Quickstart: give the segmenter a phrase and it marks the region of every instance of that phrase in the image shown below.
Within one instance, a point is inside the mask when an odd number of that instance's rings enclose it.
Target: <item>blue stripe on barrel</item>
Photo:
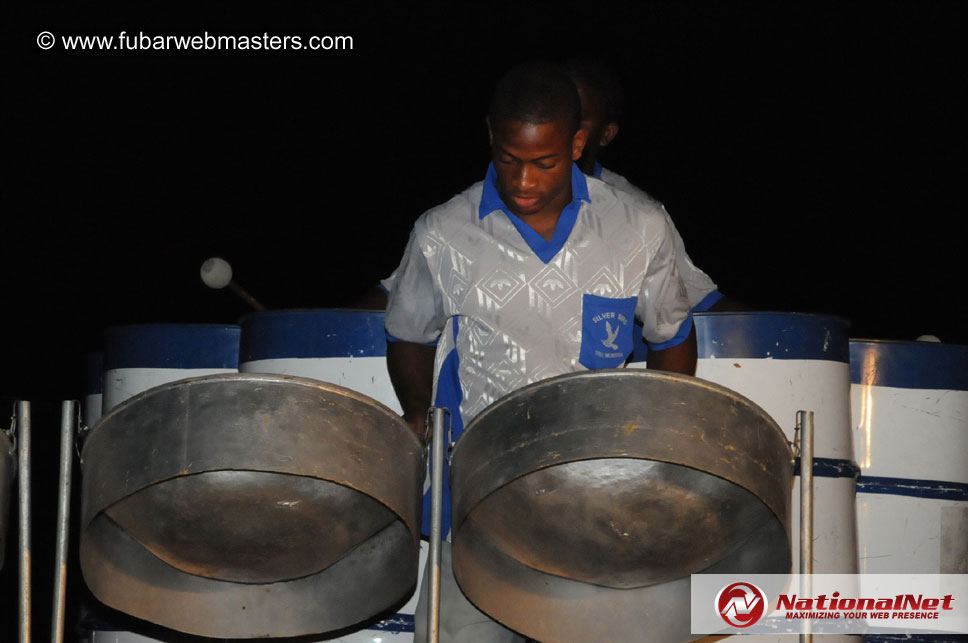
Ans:
[[[813,458],[813,473],[815,477],[834,478],[857,478],[860,474],[860,469],[858,465],[850,460],[826,458]],[[794,476],[800,476],[801,470],[801,462],[800,457],[796,457],[794,461]]]
[[[885,494],[944,500],[968,501],[968,484],[949,481],[925,480],[872,476],[860,476],[857,482],[857,493]]]
[[[267,359],[329,357],[378,357],[386,355],[385,313],[381,311],[370,311],[322,309],[318,310],[289,310],[253,313],[241,318],[241,330],[240,361],[244,363]]]
[[[110,327],[105,332],[104,370],[129,368],[218,369],[238,369],[240,327],[233,325],[201,324],[145,324]]]
[[[693,314],[697,337],[698,358],[733,358],[823,360],[847,363],[849,359],[848,338],[848,321],[839,317],[787,312],[726,312],[720,313],[698,312]],[[647,361],[647,348],[641,337],[641,326],[636,326],[632,362]]]
[[[968,345],[922,342],[855,339],[850,341],[850,360],[851,382],[857,384],[902,388],[968,391]]]
[[[771,312],[745,312],[741,313],[695,313],[699,358],[762,358],[834,361],[848,363],[848,321],[842,318],[799,313]]]

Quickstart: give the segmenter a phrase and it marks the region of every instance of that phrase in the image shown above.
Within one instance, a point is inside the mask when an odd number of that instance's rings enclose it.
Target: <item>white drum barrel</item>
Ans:
[[[383,311],[317,309],[313,310],[285,310],[251,313],[241,319],[239,371],[249,373],[271,373],[306,377],[339,385],[359,392],[383,404],[398,414],[403,412],[391,385],[386,364],[385,316]],[[377,622],[370,623],[363,629],[328,639],[345,643],[406,643],[413,640],[413,621],[418,596],[416,591],[395,614],[385,615]],[[423,569],[428,554],[428,543],[422,540],[418,570]],[[424,574],[418,573],[418,589]]]
[[[325,381],[357,391],[381,403],[398,413],[403,413],[392,387],[386,365],[386,340],[383,311],[321,309],[317,310],[287,310],[252,313],[241,319],[239,372],[256,372],[293,375]]]
[[[85,425],[89,428],[94,426],[102,415],[103,399],[104,364],[104,351],[94,351],[85,354],[84,393],[82,408],[82,418]]]
[[[93,427],[102,415],[127,399],[154,387],[185,378],[222,373],[237,372],[240,329],[238,325],[192,324],[139,324],[107,328],[105,332],[105,348],[101,357],[104,372],[98,377],[98,353],[89,355],[85,396],[84,419],[88,427]],[[139,643],[158,640],[110,625],[85,609],[80,628],[92,643]]]
[[[105,333],[103,409],[104,414],[127,399],[156,386],[191,377],[238,372],[238,362],[240,327],[233,325],[199,324],[147,324],[111,327]]]
[[[730,388],[753,401],[767,412],[793,441],[797,410],[813,411],[815,428],[814,501],[814,573],[858,573],[854,511],[855,487],[858,470],[852,455],[849,394],[850,388],[848,322],[834,317],[782,312],[744,312],[740,313],[698,313],[694,315],[698,344],[697,376]],[[794,574],[799,572],[799,461],[793,485],[792,520]],[[645,367],[644,363],[633,361],[631,367]]]
[[[851,403],[855,452],[862,473],[857,484],[857,512],[860,572],[870,573],[968,574],[968,345],[855,339],[850,341]]]

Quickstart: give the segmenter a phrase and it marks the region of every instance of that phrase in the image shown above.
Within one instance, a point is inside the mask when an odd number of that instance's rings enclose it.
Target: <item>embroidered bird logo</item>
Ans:
[[[620,325],[613,330],[609,322],[606,320],[605,325],[606,331],[608,336],[606,340],[602,340],[603,345],[614,350],[618,350],[618,346],[614,342],[621,327]]]

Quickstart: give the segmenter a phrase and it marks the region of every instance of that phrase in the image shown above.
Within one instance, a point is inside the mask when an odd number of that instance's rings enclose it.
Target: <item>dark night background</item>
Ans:
[[[48,636],[60,401],[83,396],[83,355],[99,348],[105,326],[141,322],[235,322],[248,308],[228,291],[212,291],[199,280],[199,267],[208,256],[223,256],[234,265],[236,281],[271,308],[344,306],[395,267],[417,215],[483,177],[488,157],[484,112],[493,82],[509,66],[525,58],[599,54],[623,76],[629,107],[605,163],[665,203],[695,260],[727,293],[758,309],[830,314],[851,320],[851,337],[910,339],[932,333],[947,342],[968,343],[962,300],[966,159],[966,3],[933,1],[830,2],[673,2],[484,4],[328,2],[285,4],[196,3],[188,9],[154,1],[109,7],[101,3],[7,3],[3,10],[4,91],[2,241],[3,328],[2,399],[7,409],[19,398],[34,405],[34,636]],[[42,30],[63,35],[301,35],[352,35],[353,51],[74,51],[38,49],[35,39]],[[12,532],[0,578],[0,641],[16,638],[16,532]],[[75,566],[69,596],[69,618],[82,591]]]

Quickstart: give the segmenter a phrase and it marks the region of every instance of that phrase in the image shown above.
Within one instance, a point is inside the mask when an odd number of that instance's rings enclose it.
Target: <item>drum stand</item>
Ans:
[[[16,460],[13,465],[18,484],[19,579],[19,639],[21,643],[29,643],[31,634],[31,536],[30,532],[31,518],[30,460],[31,446],[31,422],[30,401],[16,401],[11,428],[4,432],[14,445],[10,453],[16,453]]]
[[[801,411],[797,413],[797,430],[800,434],[800,552],[801,596],[812,596],[810,575],[813,569],[812,561],[813,523],[813,478],[814,446],[814,411]],[[799,636],[801,643],[811,643],[810,622],[804,619],[802,626],[804,630]]]
[[[80,429],[76,401],[63,401],[61,417],[61,449],[53,611],[52,624],[52,643],[62,643],[64,626],[70,495],[74,431]],[[445,443],[449,443],[450,426],[447,409],[434,407],[430,411],[432,432],[431,451],[431,507],[430,560],[431,570],[428,617],[429,642],[439,643],[443,485],[443,470]],[[17,446],[19,471],[20,533],[20,642],[30,643],[30,402],[18,402],[16,412]],[[804,592],[810,592],[809,575],[812,571],[813,467],[813,411],[798,411],[797,426],[800,433],[801,479],[800,569]],[[809,643],[813,636],[808,631],[800,635],[800,640]]]
[[[55,556],[54,598],[52,614],[51,637],[52,643],[63,643],[66,597],[66,577],[67,573],[72,464],[74,447],[74,431],[80,432],[80,420],[77,401],[62,401],[60,469],[56,545]]]
[[[443,496],[443,470],[445,442],[450,443],[450,424],[447,420],[448,410],[444,408],[432,407],[429,412],[429,424],[432,429],[431,454],[431,513],[429,555],[429,563],[431,567],[428,613],[428,639],[430,643],[438,643],[439,637],[441,574],[442,520]]]

